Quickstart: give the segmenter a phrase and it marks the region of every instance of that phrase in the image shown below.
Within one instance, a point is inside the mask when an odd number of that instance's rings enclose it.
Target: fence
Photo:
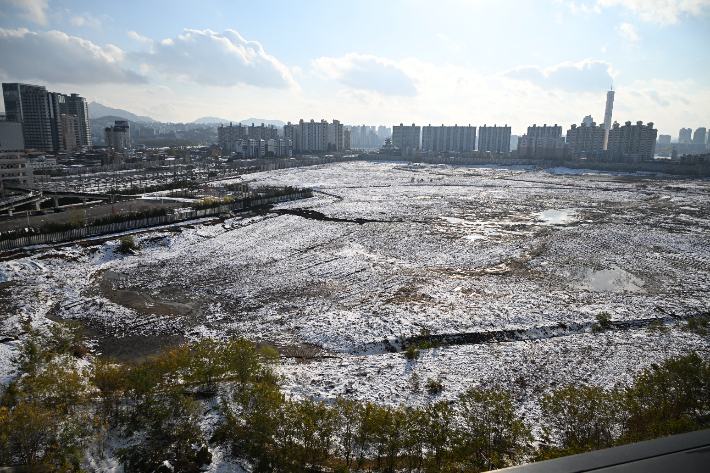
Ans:
[[[234,210],[241,210],[245,208],[241,201],[213,208],[201,210],[179,211],[174,214],[156,217],[97,226],[90,226],[59,232],[33,235],[11,240],[0,241],[0,250],[9,250],[22,247],[46,244],[50,244],[127,231],[141,228],[165,225],[182,221],[192,220],[220,214]],[[258,199],[252,199],[247,207],[251,207],[304,198],[302,192],[283,196]]]

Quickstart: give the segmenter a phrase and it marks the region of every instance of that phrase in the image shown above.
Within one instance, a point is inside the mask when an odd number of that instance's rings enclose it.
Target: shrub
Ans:
[[[443,391],[444,387],[442,382],[438,380],[434,380],[430,378],[428,378],[426,382],[425,386],[427,390],[431,395],[435,395]]]
[[[420,352],[418,348],[414,345],[409,345],[405,351],[404,356],[409,360],[414,360],[416,359],[420,356]]]
[[[702,336],[707,336],[710,330],[710,317],[696,316],[688,319],[684,328],[689,331],[696,333]]]
[[[595,325],[593,327],[593,332],[603,332],[612,327],[611,320],[611,315],[607,312],[601,312],[595,317],[596,321]]]
[[[137,248],[133,235],[125,235],[120,238],[118,249],[119,252],[124,254],[131,253]]]

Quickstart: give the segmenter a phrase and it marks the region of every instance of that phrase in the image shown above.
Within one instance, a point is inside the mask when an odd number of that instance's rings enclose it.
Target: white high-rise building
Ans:
[[[507,154],[510,152],[511,128],[507,124],[504,126],[499,126],[495,125],[491,127],[486,125],[479,127],[479,138],[478,151],[495,153],[500,154]]]
[[[298,124],[293,124],[289,122],[284,127],[284,139],[291,141],[293,151],[299,153],[315,153],[333,151],[341,151],[345,149],[343,125],[338,120],[334,120],[332,124],[324,120],[316,122],[312,119],[308,122],[301,119]]]
[[[458,127],[458,125],[450,126],[433,126],[429,125],[422,128],[422,140],[421,149],[424,150],[438,152],[458,152],[462,153],[474,151],[476,140],[476,127],[471,125]]]

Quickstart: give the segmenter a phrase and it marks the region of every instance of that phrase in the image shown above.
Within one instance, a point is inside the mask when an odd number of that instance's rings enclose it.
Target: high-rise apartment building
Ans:
[[[681,144],[688,144],[692,142],[692,129],[690,128],[682,128],[679,130],[679,134],[678,143]]]
[[[671,145],[671,135],[659,135],[658,138],[658,146],[663,148],[668,147]]]
[[[118,151],[131,148],[130,129],[128,121],[120,120],[122,121],[115,121],[115,125],[110,127],[105,127],[105,144],[113,149]]]
[[[566,140],[568,147],[568,151],[572,156],[576,156],[583,152],[586,153],[598,152],[603,150],[605,132],[602,126],[597,126],[596,122],[587,123],[583,121],[580,126],[572,124],[566,135]]]
[[[82,147],[90,147],[92,144],[89,114],[86,99],[74,93],[70,95],[58,95],[58,101],[60,114],[73,115],[77,117],[78,125],[78,133],[76,138],[77,146]]]
[[[220,125],[217,129],[218,135],[218,144],[221,148],[223,152],[230,154],[237,152],[243,152],[242,144],[237,142],[247,138],[247,127],[239,123],[234,126],[231,122],[229,126]]]
[[[344,127],[338,120],[334,120],[332,124],[324,120],[316,122],[312,119],[308,122],[301,119],[298,124],[293,124],[289,122],[284,127],[284,136],[286,140],[291,140],[293,151],[300,153],[313,153],[333,151],[341,151],[348,148],[344,148]]]
[[[71,151],[81,146],[80,142],[81,138],[81,128],[79,120],[77,116],[72,114],[61,114],[62,134],[61,140],[62,138],[61,146],[64,150]]]
[[[615,122],[609,132],[609,138],[607,150],[613,154],[619,156],[634,160],[652,159],[655,153],[657,134],[657,130],[653,128],[653,121],[644,126],[642,121],[638,121],[633,126],[631,121],[628,121],[622,126]]]
[[[476,127],[471,125],[458,127],[458,125],[450,126],[444,126],[443,123],[441,127],[428,125],[422,128],[421,150],[440,152],[457,152],[464,153],[474,151],[476,142]]]
[[[556,124],[552,126],[548,126],[545,124],[542,126],[538,126],[535,124],[528,127],[527,130],[527,137],[536,139],[543,138],[547,138],[556,139],[562,137],[562,127]]]
[[[695,144],[702,145],[706,143],[706,137],[707,131],[705,127],[701,127],[696,129],[693,135],[692,143]]]
[[[511,128],[507,124],[504,126],[488,126],[486,125],[479,127],[479,138],[478,151],[485,152],[489,152],[499,154],[507,154],[510,152]]]
[[[401,122],[399,126],[393,126],[392,139],[392,145],[402,150],[403,155],[410,155],[419,150],[420,148],[420,143],[421,127],[414,124],[414,123],[410,126],[404,126]]]
[[[7,120],[21,123],[25,148],[49,152],[56,152],[61,150],[61,125],[59,108],[56,95],[47,91],[45,87],[27,84],[15,83],[3,83],[3,95]]]
[[[351,131],[348,129],[344,129],[343,134],[343,150],[351,150]]]
[[[253,122],[251,125],[247,127],[246,133],[249,139],[266,140],[275,139],[279,139],[279,135],[278,130],[274,125],[268,125],[268,126],[263,123],[259,126],[255,126]]]

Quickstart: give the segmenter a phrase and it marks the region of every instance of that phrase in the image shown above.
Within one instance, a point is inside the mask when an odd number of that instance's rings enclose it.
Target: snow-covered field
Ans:
[[[419,404],[433,398],[422,387],[428,378],[441,380],[445,390],[435,398],[451,399],[470,385],[493,384],[516,390],[522,407],[533,396],[556,384],[584,382],[607,386],[628,381],[631,374],[652,363],[694,350],[710,355],[709,340],[680,329],[676,319],[706,313],[710,305],[710,181],[553,169],[478,167],[354,162],[250,174],[247,181],[257,185],[286,185],[314,188],[314,198],[277,205],[271,213],[241,215],[218,223],[201,223],[137,234],[140,250],[128,257],[115,252],[118,240],[101,240],[52,248],[40,248],[4,257],[0,263],[4,315],[0,337],[15,339],[23,332],[23,324],[42,325],[49,317],[78,319],[90,329],[100,351],[108,338],[153,343],[169,335],[192,339],[207,336],[241,335],[279,348],[286,357],[283,368],[285,390],[294,395],[330,399],[340,394],[387,403]],[[440,335],[453,344],[422,352],[420,359],[408,362],[400,352],[402,339],[422,333]],[[592,334],[591,326],[600,312],[608,312],[614,322],[630,322],[631,328]],[[465,344],[466,334],[517,333],[501,343]],[[647,329],[649,319],[664,319],[667,331]],[[286,213],[296,208],[313,210],[307,217]],[[0,356],[13,349],[7,341]]]

